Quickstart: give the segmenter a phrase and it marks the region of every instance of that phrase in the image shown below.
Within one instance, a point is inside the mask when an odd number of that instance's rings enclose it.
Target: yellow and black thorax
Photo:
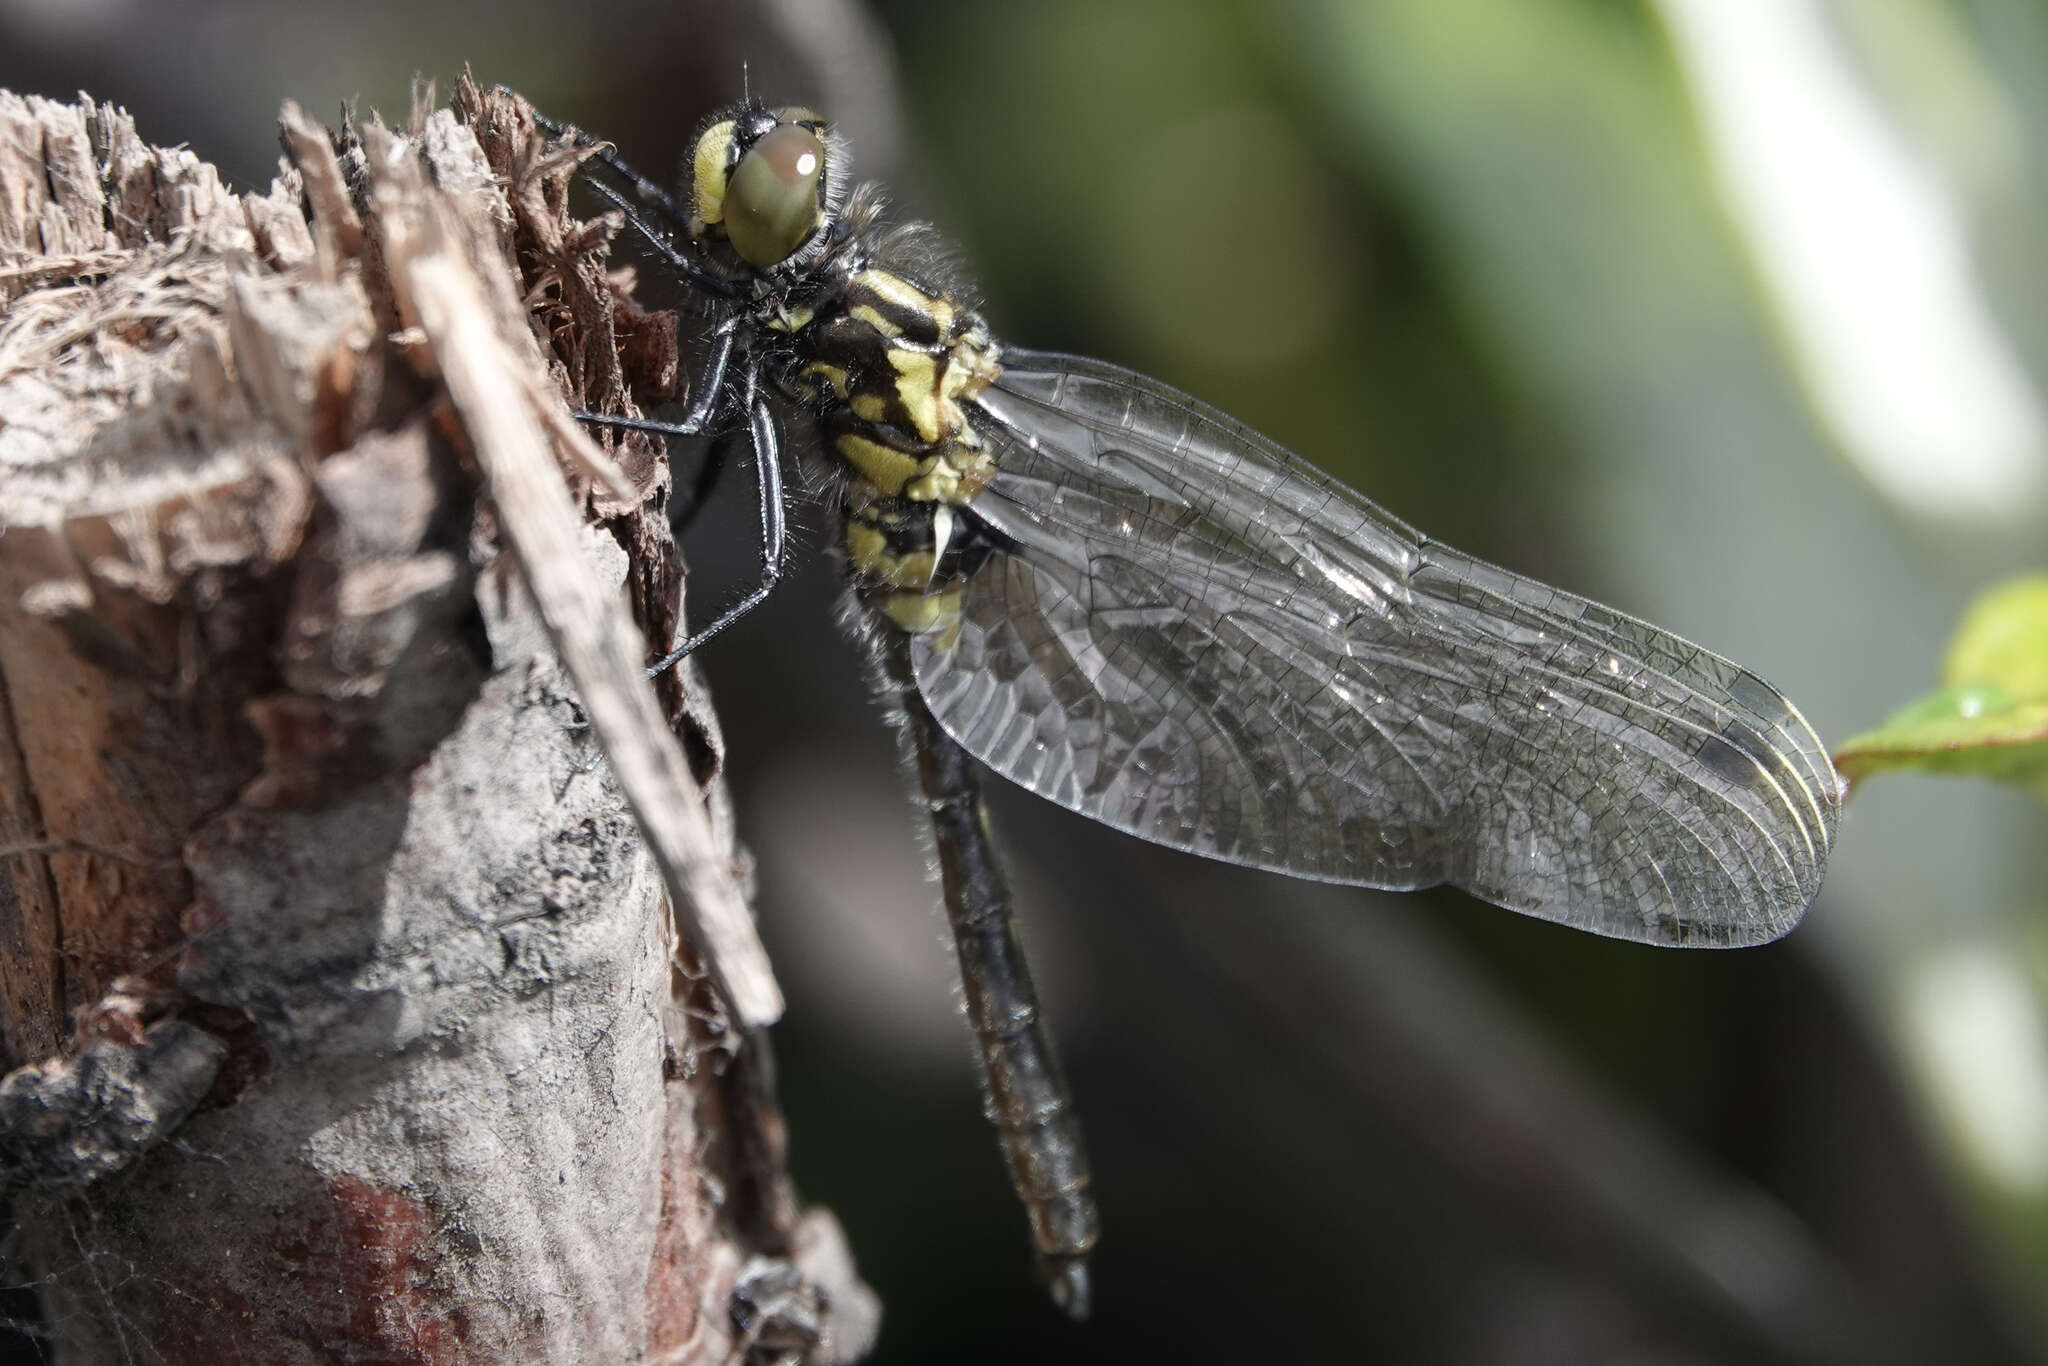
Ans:
[[[964,406],[999,374],[998,352],[978,315],[876,264],[845,271],[840,287],[793,320],[790,363],[780,382],[791,397],[817,406],[825,450],[843,466],[843,548],[857,585],[876,607],[903,629],[917,632],[944,629],[957,607],[959,584],[973,568],[953,510],[969,503],[995,473],[990,454]]]

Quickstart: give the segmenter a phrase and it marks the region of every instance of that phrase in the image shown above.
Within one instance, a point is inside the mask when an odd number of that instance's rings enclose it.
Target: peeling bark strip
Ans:
[[[522,104],[463,85],[452,112],[417,113],[404,137],[373,122],[336,140],[286,109],[286,164],[268,194],[235,196],[192,154],[147,147],[117,108],[0,96],[0,994],[0,1182],[15,1191],[14,1281],[37,1283],[62,1362],[850,1362],[867,1350],[876,1312],[829,1214],[802,1210],[787,1175],[762,1022],[780,1008],[741,896],[714,717],[694,680],[654,697],[637,677],[640,633],[668,640],[681,609],[662,464],[640,443],[602,454],[566,421],[558,394],[615,403],[675,387],[674,323],[615,298],[599,252],[608,231],[567,218],[568,161],[545,154]]]

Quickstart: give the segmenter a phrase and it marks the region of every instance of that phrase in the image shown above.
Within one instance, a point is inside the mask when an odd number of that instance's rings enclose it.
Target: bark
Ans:
[[[668,469],[643,441],[604,453],[584,439],[562,405],[622,407],[677,391],[676,320],[638,311],[601,259],[611,224],[568,217],[569,158],[545,148],[520,101],[463,83],[452,108],[326,134],[287,106],[280,177],[265,195],[234,195],[190,152],[147,147],[116,108],[0,96],[0,971],[8,1077],[0,1085],[0,1183],[15,1196],[12,1280],[34,1279],[60,1362],[692,1362],[857,1360],[877,1317],[829,1213],[803,1210],[789,1181],[763,1026],[780,1008],[747,913],[712,711],[694,675],[652,691],[636,677],[647,639],[669,640],[679,620],[681,575],[664,514]]]

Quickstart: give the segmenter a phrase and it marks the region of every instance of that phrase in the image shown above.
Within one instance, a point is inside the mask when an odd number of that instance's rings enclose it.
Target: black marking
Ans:
[[[1744,788],[1754,787],[1762,780],[1765,770],[1775,761],[1772,747],[1752,729],[1740,722],[1730,721],[1718,735],[1705,737],[1698,746],[1697,757],[1706,767],[1731,783]]]

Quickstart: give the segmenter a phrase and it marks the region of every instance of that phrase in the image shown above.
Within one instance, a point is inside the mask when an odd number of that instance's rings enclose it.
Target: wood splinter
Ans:
[[[7,1079],[0,1083],[0,1167],[18,1223],[13,1281],[39,1284],[45,1331],[67,1361],[321,1361],[345,1356],[489,1362],[858,1360],[878,1315],[829,1212],[803,1209],[788,1176],[764,1033],[782,1004],[743,894],[714,716],[693,675],[650,689],[640,663],[679,624],[681,576],[664,513],[668,471],[644,444],[601,453],[565,417],[564,403],[621,406],[675,384],[675,323],[614,298],[595,232],[566,214],[567,162],[548,157],[522,102],[464,81],[450,110],[418,110],[403,136],[372,120],[332,136],[287,106],[281,175],[265,194],[232,194],[192,152],[148,147],[118,108],[0,95],[0,844],[6,850],[0,943]]]

